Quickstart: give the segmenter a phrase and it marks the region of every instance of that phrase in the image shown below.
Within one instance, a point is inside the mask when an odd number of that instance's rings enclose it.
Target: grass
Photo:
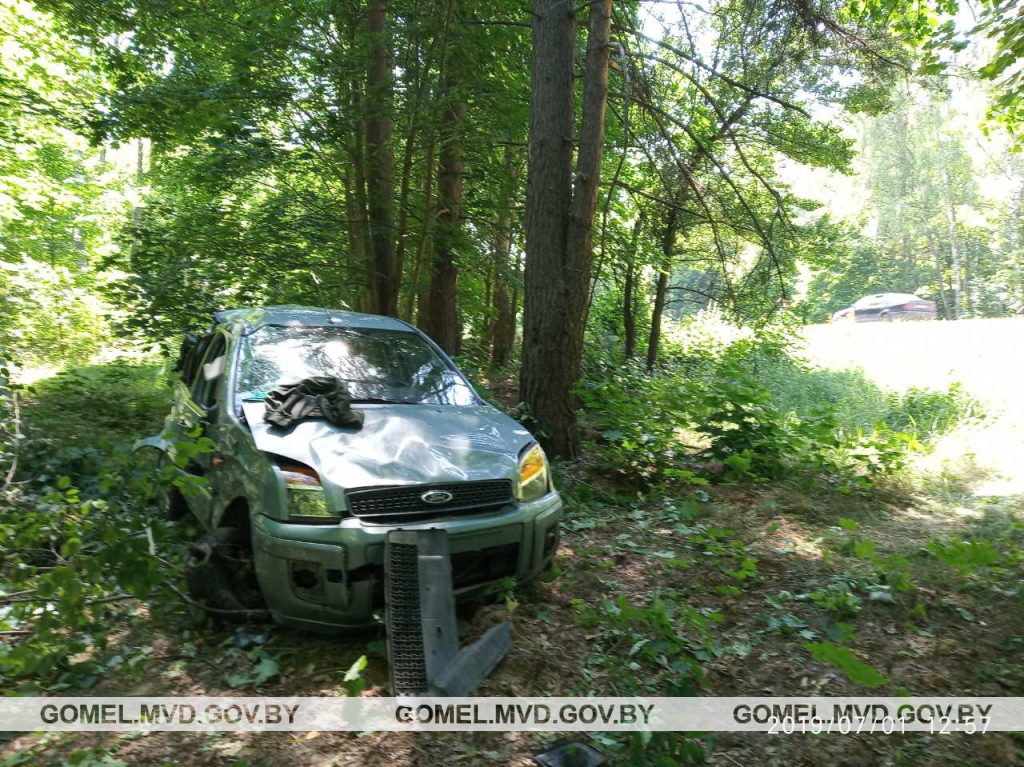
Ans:
[[[63,446],[115,442],[159,432],[170,405],[170,390],[166,380],[164,363],[154,359],[116,358],[106,363],[75,366],[38,380],[29,386],[25,398],[30,417],[25,421],[29,438],[47,438]]]

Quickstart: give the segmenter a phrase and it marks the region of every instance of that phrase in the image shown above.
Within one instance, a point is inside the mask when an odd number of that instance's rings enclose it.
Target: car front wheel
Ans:
[[[241,528],[221,527],[209,533],[191,547],[185,562],[185,577],[190,597],[216,619],[233,622],[266,620],[268,616],[256,578],[251,543]]]

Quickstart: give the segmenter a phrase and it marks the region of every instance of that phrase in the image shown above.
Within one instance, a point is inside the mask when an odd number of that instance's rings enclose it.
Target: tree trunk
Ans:
[[[346,171],[343,181],[345,189],[345,200],[347,219],[347,229],[349,253],[349,263],[354,265],[358,263],[360,270],[366,262],[365,257],[365,241],[363,237],[363,230],[360,225],[366,210],[359,206],[352,175]],[[353,308],[357,310],[361,309],[363,291],[357,291],[351,302]]]
[[[943,308],[944,317],[948,319],[952,318],[952,314],[944,283],[942,257],[942,253],[930,230],[927,235],[929,246],[933,252],[936,281],[938,286],[940,298]]]
[[[404,138],[403,157],[399,188],[398,213],[398,225],[395,241],[396,245],[395,272],[399,280],[403,277],[409,238],[410,198],[412,179],[412,173],[418,136],[423,132],[420,112],[423,102],[429,99],[430,91],[428,79],[433,63],[433,51],[437,42],[436,38],[424,52],[421,37],[417,35],[408,61],[401,67],[407,91],[407,100],[407,127]]]
[[[416,132],[411,128],[406,133],[403,157],[398,206],[399,214],[395,241],[396,245],[395,266],[395,273],[400,280],[402,276],[408,237],[409,205],[410,186],[416,139]]]
[[[1024,210],[1024,176],[1022,176],[1012,200],[1007,223],[1007,240],[1009,248],[1009,260],[1017,279],[1016,287],[1018,295],[1016,305],[1010,308],[1015,314],[1024,311],[1024,258],[1021,241],[1021,229],[1024,224],[1020,216]],[[1013,176],[1013,165],[1011,165],[1009,175]]]
[[[402,312],[402,318],[408,322],[412,322],[415,312],[419,309],[417,299],[426,291],[421,285],[422,268],[425,256],[433,219],[433,195],[434,181],[433,177],[434,161],[434,142],[432,138],[427,147],[424,161],[426,170],[423,183],[424,202],[423,207],[423,214],[413,268],[405,303]]]
[[[370,38],[368,53],[366,107],[366,141],[370,240],[373,256],[371,267],[372,309],[379,314],[397,315],[397,299],[401,277],[396,272],[393,223],[394,213],[394,162],[392,138],[392,63],[388,44],[386,0],[370,0],[368,7],[368,30]]]
[[[339,56],[334,77],[338,94],[339,129],[341,115],[348,116],[343,147],[349,165],[343,170],[342,181],[345,191],[346,230],[349,250],[348,263],[359,270],[364,279],[364,289],[356,289],[348,296],[351,307],[359,312],[365,310],[371,302],[373,268],[369,256],[365,156],[365,143],[366,125],[362,102],[362,68],[351,61],[349,52],[357,50],[361,15],[359,3],[346,3],[335,0],[329,6],[340,41],[335,48]]]
[[[465,63],[461,59],[464,53],[459,44],[451,45],[449,58],[446,62],[442,89],[446,103],[445,116],[442,128],[438,172],[438,197],[440,206],[434,236],[434,252],[426,310],[420,312],[420,327],[448,353],[456,354],[460,347],[460,327],[457,310],[457,290],[458,270],[455,251],[462,223],[461,214],[464,176],[462,128],[469,108],[459,92],[461,87],[460,75]]]
[[[672,260],[674,253],[678,219],[677,209],[673,207],[668,214],[668,219],[662,241],[663,261],[658,278],[652,315],[646,362],[647,371],[651,371],[656,366],[659,349],[661,330],[661,323],[666,301],[668,282],[672,266]]]
[[[631,360],[636,354],[636,252],[644,220],[644,211],[641,211],[634,224],[630,249],[627,259],[623,290],[624,353],[626,359]]]
[[[135,176],[136,184],[139,188],[143,185],[145,178],[145,154],[144,141],[141,137],[137,139],[136,158],[136,171]],[[142,209],[140,205],[133,206],[132,217],[133,227],[135,231],[133,242],[134,247],[138,247],[138,232],[141,225]]]
[[[542,442],[554,453],[566,454],[575,441],[575,407],[570,393],[572,375],[566,354],[569,319],[565,287],[567,228],[572,192],[573,79],[576,23],[573,11],[560,0],[534,0],[529,150],[525,220],[525,251],[523,342],[519,398],[526,403]]]
[[[953,294],[953,319],[959,319],[961,314],[961,267],[955,231],[955,215],[948,171],[944,167],[941,172],[946,208],[947,227],[951,254],[953,274],[952,282]]]
[[[517,173],[511,147],[505,147],[506,191],[499,203],[494,242],[494,286],[493,299],[495,315],[492,331],[491,364],[498,368],[508,363],[515,340],[515,316],[513,303],[509,290],[509,274],[511,267],[512,228],[513,224],[511,212],[515,191]]]
[[[524,332],[521,396],[538,428],[538,437],[552,456],[571,458],[577,454],[579,443],[574,392],[581,359],[585,312],[593,253],[592,233],[599,185],[607,97],[611,0],[600,0],[590,5],[582,116],[575,180],[572,184],[573,73],[576,24],[572,6],[556,0],[534,0],[530,148],[526,217],[526,255]]]

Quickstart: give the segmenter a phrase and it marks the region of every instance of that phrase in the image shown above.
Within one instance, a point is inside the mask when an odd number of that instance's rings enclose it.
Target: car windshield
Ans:
[[[312,376],[331,376],[345,381],[354,402],[395,402],[406,404],[471,405],[477,402],[475,395],[462,377],[442,360],[430,345],[413,332],[327,327],[293,327],[265,326],[243,340],[236,387],[239,397],[244,400],[261,400],[276,386],[293,383]]]

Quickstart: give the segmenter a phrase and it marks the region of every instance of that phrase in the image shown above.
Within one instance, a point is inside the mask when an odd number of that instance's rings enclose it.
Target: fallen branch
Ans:
[[[13,595],[9,595],[0,600],[0,604],[7,604],[31,602],[43,603],[56,601],[57,597],[24,596],[26,597],[17,596],[14,598],[8,598]],[[85,600],[84,604],[88,606],[132,599],[143,599],[131,594],[117,594],[110,596]],[[24,592],[16,592],[16,594],[32,594],[36,590],[29,590]]]
[[[187,604],[207,612],[219,615],[245,616],[248,620],[257,621],[268,620],[270,616],[266,610],[237,609],[231,610],[211,607],[194,600],[172,584],[166,584],[172,591]]]
[[[4,594],[0,599],[0,604],[5,604],[11,601],[15,601],[19,597],[31,595],[36,593],[37,589],[28,589]]]
[[[188,654],[181,653],[158,656],[149,656],[147,660],[154,661],[163,661],[172,662],[181,660],[185,660],[199,662],[205,664],[218,671],[222,670],[221,666],[215,662],[208,659]]]

